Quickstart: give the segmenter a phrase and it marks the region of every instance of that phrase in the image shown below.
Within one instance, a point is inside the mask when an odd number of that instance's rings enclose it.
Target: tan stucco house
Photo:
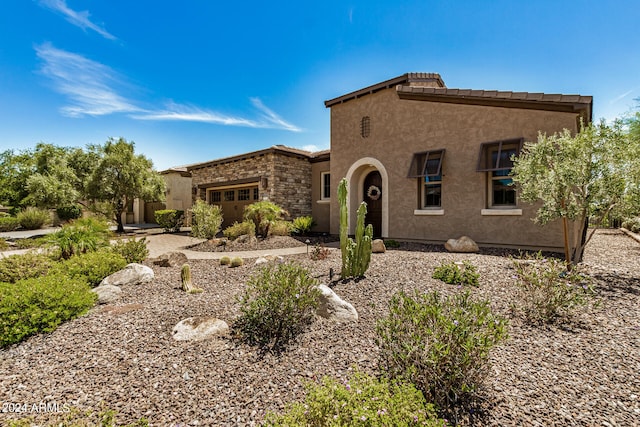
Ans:
[[[592,96],[456,89],[447,88],[439,74],[431,73],[409,73],[326,101],[325,106],[331,109],[331,150],[314,153],[283,146],[274,146],[264,150],[187,166],[186,170],[191,176],[192,196],[222,206],[226,225],[241,219],[244,206],[258,200],[268,199],[283,206],[292,216],[312,215],[317,222],[316,231],[339,234],[339,209],[336,192],[340,179],[346,177],[349,181],[350,232],[354,231],[356,208],[364,200],[368,205],[367,222],[373,224],[375,235],[392,239],[440,242],[466,235],[485,246],[546,249],[560,251],[563,246],[560,224],[556,222],[541,228],[531,221],[537,207],[519,201],[517,187],[510,185],[511,156],[518,154],[524,141],[535,141],[539,132],[551,134],[566,128],[576,133],[581,120],[589,124],[592,113]]]

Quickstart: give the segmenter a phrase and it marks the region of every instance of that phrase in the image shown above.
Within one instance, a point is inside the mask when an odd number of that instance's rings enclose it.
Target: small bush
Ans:
[[[468,261],[462,261],[463,268],[461,269],[456,263],[452,262],[446,264],[442,262],[439,267],[436,267],[432,276],[434,279],[438,279],[448,284],[467,286],[479,286],[479,279],[480,275],[477,271],[475,266],[474,266]]]
[[[129,263],[140,263],[148,257],[149,251],[147,245],[146,237],[143,238],[137,241],[134,237],[127,240],[120,240],[111,246],[111,251],[120,255]]]
[[[191,235],[198,238],[213,239],[219,232],[223,220],[222,207],[215,205],[211,205],[199,199],[192,209],[193,217],[193,221]]]
[[[20,223],[18,219],[14,217],[8,216],[10,217],[0,217],[0,232],[8,232],[16,230],[20,227]]]
[[[629,218],[631,219],[627,219],[622,223],[622,227],[625,228],[630,231],[636,233],[640,233],[640,218]]]
[[[178,232],[183,224],[184,218],[184,211],[180,210],[167,209],[163,210],[159,210],[155,211],[155,217],[156,223],[160,225],[166,232]]]
[[[229,265],[231,262],[231,258],[227,256],[222,256],[219,261],[220,265]]]
[[[0,258],[0,282],[13,283],[24,279],[35,278],[46,275],[55,262],[45,254],[38,254],[31,252],[21,255],[12,255],[5,258]]]
[[[243,259],[239,257],[234,257],[232,258],[231,258],[229,263],[230,267],[238,267],[243,265],[244,263]]]
[[[292,232],[296,234],[304,235],[308,234],[311,230],[315,223],[314,219],[310,216],[301,216],[303,217],[298,217],[293,220],[292,227]]]
[[[230,226],[223,231],[223,235],[229,239],[233,240],[242,235],[246,235],[255,236],[255,224],[251,221],[244,221],[240,223],[235,222]]]
[[[80,278],[84,280],[92,287],[97,286],[106,277],[124,268],[128,263],[122,255],[104,249],[96,252],[90,252],[72,257],[64,261],[59,262],[53,267],[53,271],[63,274],[75,279]]]
[[[21,227],[27,230],[33,230],[42,228],[46,224],[50,223],[51,219],[50,213],[46,210],[40,209],[33,207],[27,207],[25,210],[17,214],[17,219],[20,223]]]
[[[63,221],[67,221],[77,219],[82,216],[82,209],[80,205],[75,204],[73,205],[58,207],[56,210],[59,219]]]
[[[10,246],[6,240],[7,239],[1,238],[0,239],[0,251],[4,251],[8,249],[9,249]]]
[[[264,238],[270,235],[269,234],[270,229],[276,221],[281,219],[288,214],[286,210],[272,202],[264,200],[257,202],[245,207],[244,215],[245,219],[254,222],[256,233]]]
[[[578,309],[586,307],[594,294],[594,289],[590,279],[576,270],[567,272],[564,261],[552,258],[545,258],[539,253],[533,257],[529,256],[512,260],[516,273],[517,285],[519,289],[518,302],[514,307],[517,311],[522,312],[527,320],[533,323],[549,323],[562,319],[567,319],[574,315]]]
[[[273,236],[290,236],[292,231],[292,223],[289,221],[278,220],[274,221],[269,230],[269,234]]]
[[[94,251],[106,246],[109,244],[110,231],[106,221],[91,217],[75,220],[63,226],[61,230],[49,236],[49,242],[60,249],[60,255],[63,259],[67,259],[74,255]]]
[[[17,343],[30,336],[40,332],[51,332],[61,323],[76,317],[84,313],[95,303],[96,295],[90,289],[85,281],[80,278],[71,278],[61,274],[51,274],[46,276],[18,281],[14,284],[0,283],[0,340],[0,347],[5,347]]]
[[[316,244],[310,254],[310,258],[315,261],[322,260],[326,259],[329,255],[329,249],[325,247],[322,245]]]
[[[384,241],[385,246],[387,249],[398,248],[401,246],[399,242],[395,240],[391,239],[388,239]]]
[[[14,242],[15,248],[20,249],[27,249],[38,248],[46,246],[49,242],[49,236],[41,236],[34,238],[28,238],[16,239]]]
[[[380,369],[391,378],[410,381],[423,392],[427,401],[435,404],[439,411],[448,418],[456,418],[456,409],[472,402],[489,371],[489,350],[506,337],[506,320],[493,314],[487,301],[472,302],[468,292],[442,298],[437,292],[421,294],[416,291],[414,298],[402,292],[394,294],[389,304],[389,315],[376,323],[377,343],[380,349]]]
[[[248,280],[246,290],[243,296],[239,299],[241,315],[235,322],[234,328],[250,345],[258,345],[264,349],[279,352],[293,339],[313,322],[320,292],[317,288],[317,281],[309,275],[309,271],[302,267],[294,264],[267,265]]]
[[[341,382],[329,377],[324,377],[321,384],[311,383],[307,385],[307,394],[303,403],[296,403],[289,406],[285,414],[279,415],[268,413],[264,424],[271,426],[415,426],[447,426],[446,421],[438,419],[433,406],[427,403],[422,393],[411,384],[405,383],[392,383],[384,378],[379,379],[356,371],[348,381]]]

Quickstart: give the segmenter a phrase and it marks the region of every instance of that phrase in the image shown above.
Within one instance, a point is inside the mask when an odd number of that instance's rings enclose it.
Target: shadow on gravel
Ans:
[[[603,273],[591,276],[598,281],[597,289],[603,298],[616,299],[624,297],[629,294],[636,296],[640,296],[640,278],[614,274],[610,273]]]

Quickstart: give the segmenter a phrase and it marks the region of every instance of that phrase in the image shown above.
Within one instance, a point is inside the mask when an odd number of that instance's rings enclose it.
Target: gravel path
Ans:
[[[253,348],[225,339],[201,342],[175,342],[170,331],[177,322],[189,316],[212,315],[230,321],[239,313],[234,297],[243,290],[245,279],[257,268],[250,264],[231,270],[209,261],[190,261],[194,285],[205,289],[203,294],[188,295],[179,290],[180,269],[152,266],[157,278],[151,285],[125,288],[119,309],[96,307],[88,315],[65,324],[51,334],[33,337],[20,345],[0,351],[0,402],[36,405],[43,401],[82,410],[116,409],[118,422],[132,422],[144,416],[154,425],[259,425],[266,411],[283,409],[286,402],[304,397],[304,383],[328,374],[344,378],[355,364],[365,372],[376,373],[375,320],[387,313],[387,300],[399,289],[437,290],[454,294],[459,289],[430,278],[434,267],[444,261],[469,259],[481,272],[481,286],[472,292],[490,300],[495,309],[510,319],[509,340],[492,353],[493,368],[487,384],[488,401],[493,407],[477,425],[550,426],[581,425],[640,426],[640,244],[616,230],[598,231],[586,252],[585,263],[598,280],[600,304],[591,314],[568,326],[530,327],[511,314],[510,306],[515,300],[510,262],[495,251],[472,255],[396,250],[374,255],[366,278],[356,283],[337,283],[334,290],[358,309],[360,322],[344,326],[319,319],[296,345],[282,355],[260,358]],[[330,267],[339,269],[339,251],[333,251],[327,260],[313,262],[302,255],[291,257],[310,267],[325,282]],[[53,422],[52,414],[33,414],[41,425]],[[18,418],[24,414],[0,413],[0,426],[7,418]]]

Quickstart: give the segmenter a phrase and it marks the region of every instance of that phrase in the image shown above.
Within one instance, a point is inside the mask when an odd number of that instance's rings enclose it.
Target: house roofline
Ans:
[[[315,152],[311,152],[286,146],[282,145],[275,145],[265,149],[231,156],[199,163],[188,165],[186,167],[189,172],[193,170],[238,161],[263,156],[269,154],[279,154],[291,157],[305,158],[312,161],[316,158],[320,158],[330,151],[326,150]]]

